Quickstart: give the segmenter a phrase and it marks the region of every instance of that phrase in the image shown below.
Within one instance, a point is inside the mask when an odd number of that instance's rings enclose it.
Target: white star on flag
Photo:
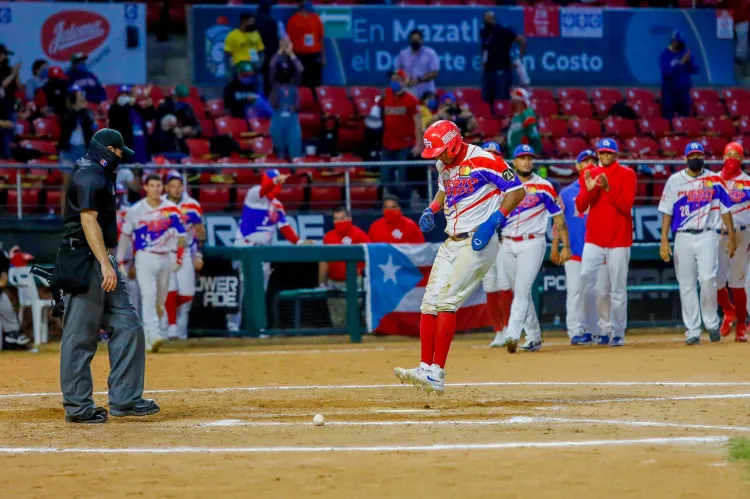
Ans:
[[[394,265],[392,255],[389,255],[388,262],[384,265],[378,265],[378,266],[384,274],[383,279],[384,284],[390,280],[397,284],[397,272],[402,266]]]

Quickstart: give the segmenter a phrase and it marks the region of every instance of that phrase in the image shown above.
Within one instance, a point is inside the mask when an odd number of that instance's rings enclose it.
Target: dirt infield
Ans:
[[[429,396],[398,383],[392,372],[395,366],[414,367],[420,348],[414,340],[371,338],[361,345],[326,343],[302,345],[298,342],[204,341],[169,347],[147,359],[147,388],[162,407],[161,414],[147,418],[112,419],[106,425],[92,426],[64,424],[58,385],[58,355],[53,345],[37,354],[4,352],[0,356],[0,467],[3,476],[1,497],[207,497],[343,497],[644,498],[703,497],[750,498],[750,476],[741,464],[727,462],[727,438],[750,435],[750,379],[748,372],[749,345],[729,343],[686,348],[677,336],[633,336],[624,348],[569,348],[561,337],[548,340],[541,352],[512,354],[486,348],[487,338],[475,336],[455,342],[449,358],[445,396]],[[106,347],[102,346],[94,362],[96,390],[106,390],[107,365]],[[326,415],[326,427],[312,427],[311,420],[317,412]],[[98,393],[96,401],[106,405],[106,394]]]

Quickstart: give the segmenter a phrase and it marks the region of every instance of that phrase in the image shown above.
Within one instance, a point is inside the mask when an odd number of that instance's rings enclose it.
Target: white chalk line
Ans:
[[[634,381],[601,382],[577,381],[566,382],[562,381],[526,381],[516,382],[508,381],[506,382],[481,382],[447,383],[446,387],[494,387],[517,386],[620,386],[630,387],[635,386],[692,387],[743,387],[750,386],[750,382],[714,382]],[[271,391],[347,390],[404,388],[414,388],[410,385],[400,384],[353,384],[351,385],[293,385],[242,387],[207,388],[167,389],[148,390],[144,393],[153,394],[208,393]],[[0,400],[5,399],[38,397],[61,396],[61,392],[37,392],[33,393],[20,393],[0,394]],[[611,399],[620,401],[641,400],[651,400],[647,398],[635,398],[631,399]],[[106,391],[97,391],[93,395],[107,395]],[[654,400],[661,400],[661,398],[654,398]],[[749,397],[750,394],[741,394]]]
[[[643,445],[692,445],[726,443],[730,438],[726,436],[707,436],[703,437],[672,437],[614,440],[551,441],[537,442],[507,442],[480,444],[391,445],[377,446],[319,446],[297,447],[252,447],[222,448],[200,447],[134,448],[69,448],[47,447],[0,447],[0,454],[48,454],[71,453],[110,454],[193,454],[208,453],[212,454],[223,453],[247,454],[252,453],[315,453],[338,452],[423,452],[446,451],[521,449],[526,448],[563,448]]]
[[[626,338],[626,345],[640,344],[683,343],[684,339],[676,337],[668,337],[664,338],[655,338],[651,339],[647,338]],[[609,347],[603,347],[595,345],[584,346],[576,345],[571,345],[569,340],[560,341],[554,340],[543,340],[543,346],[570,346],[574,350],[592,350],[609,349]],[[490,345],[471,345],[469,349],[491,349]]]
[[[732,399],[741,399],[750,398],[750,393],[738,393],[734,394],[710,394],[683,396],[653,397],[634,397],[603,399],[597,399],[585,401],[559,401],[562,403],[568,405],[608,404],[609,403],[636,402],[650,402],[673,401],[696,400],[709,400]]]
[[[257,350],[258,351],[237,351],[215,352],[168,352],[168,356],[189,356],[202,357],[225,356],[252,356],[275,355],[297,355],[338,353],[387,352],[416,350],[416,347],[359,347],[347,348],[313,349],[309,350],[301,349]]]

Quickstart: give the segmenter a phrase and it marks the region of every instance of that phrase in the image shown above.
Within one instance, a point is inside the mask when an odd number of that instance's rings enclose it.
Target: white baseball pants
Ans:
[[[420,309],[423,314],[437,315],[438,312],[455,312],[461,305],[477,288],[496,259],[500,244],[497,237],[492,237],[487,246],[481,251],[473,251],[470,238],[458,241],[447,239],[440,247],[433,264]]]
[[[583,297],[581,287],[581,274],[582,262],[577,260],[569,260],[564,265],[566,280],[566,327],[569,338],[589,332],[596,336],[602,334],[611,335],[611,325],[610,316],[611,308],[609,292],[610,284],[608,272],[606,265],[601,266],[597,278],[596,293],[599,330],[586,331],[586,324],[597,323],[597,317],[584,318]]]
[[[486,293],[491,293],[501,291],[511,290],[512,286],[504,265],[502,257],[502,245],[501,243],[495,262],[485,275],[482,281],[483,289]]]
[[[583,302],[583,311],[586,330],[594,335],[611,333],[615,337],[624,337],[627,324],[627,278],[630,255],[630,247],[604,248],[590,243],[586,243],[583,250],[581,266],[581,291]],[[596,294],[605,295],[608,288],[610,298],[610,302],[603,301],[600,309]],[[596,318],[600,316],[604,319],[598,324]]]
[[[674,258],[676,274],[679,287],[683,321],[687,329],[686,334],[688,338],[701,336],[701,317],[706,328],[710,330],[719,330],[720,321],[717,310],[717,283],[719,235],[713,230],[708,230],[702,233],[695,234],[682,232],[677,232],[674,244]],[[700,299],[698,299],[697,284],[700,284]]]
[[[147,345],[162,338],[159,315],[157,313],[157,305],[162,311],[168,291],[170,275],[172,271],[173,254],[157,254],[146,251],[138,251],[135,256],[136,276],[140,291],[142,303],[142,317]]]
[[[737,233],[738,247],[734,255],[730,260],[728,250],[728,243],[729,237],[726,235],[719,235],[719,241],[717,284],[717,289],[725,288],[728,284],[730,288],[740,288],[745,286],[748,270],[748,265],[750,261],[750,228]]]
[[[521,241],[515,241],[504,237],[500,254],[514,292],[506,336],[511,339],[519,340],[522,332],[525,328],[527,340],[536,341],[541,341],[541,330],[531,294],[532,287],[541,267],[546,249],[546,241],[543,235],[538,235],[534,238]]]
[[[196,285],[196,275],[193,261],[189,253],[186,253],[181,266],[177,271],[172,273],[170,279],[169,292],[176,291],[179,297],[194,297]],[[177,311],[177,321],[176,323],[178,335],[180,339],[187,339],[189,315],[192,305],[192,300],[179,304]]]

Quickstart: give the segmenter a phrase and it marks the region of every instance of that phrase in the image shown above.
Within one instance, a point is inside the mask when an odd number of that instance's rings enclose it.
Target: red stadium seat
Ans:
[[[32,126],[31,122],[27,120],[20,120],[22,121],[17,121],[16,126],[20,125],[21,129],[20,138],[34,138],[35,136]]]
[[[588,101],[589,99],[588,95],[584,89],[578,88],[561,88],[557,90],[557,94],[558,98],[562,101],[566,100],[583,101]]]
[[[205,211],[222,211],[226,210],[229,204],[230,196],[230,189],[227,187],[203,187],[198,190],[199,196],[198,200]]]
[[[588,118],[592,118],[593,114],[590,103],[587,101],[565,101],[561,103],[561,109],[562,115],[569,117]]]
[[[476,132],[483,137],[481,138],[487,139],[495,137],[501,134],[501,123],[499,120],[493,119],[478,118],[477,121],[478,126]]]
[[[650,118],[657,117],[661,115],[661,108],[659,104],[654,101],[636,101],[634,102],[630,102],[629,104],[635,112],[639,118]]]
[[[556,118],[544,117],[539,120],[539,131],[542,135],[549,136],[555,139],[566,136],[568,133],[568,125],[564,120]]]
[[[260,135],[265,136],[269,136],[270,121],[269,119],[261,118],[254,118],[249,121],[249,127],[251,132]]]
[[[485,102],[481,100],[472,104],[468,104],[471,111],[476,118],[494,118],[490,105]]]
[[[707,135],[714,135],[723,137],[729,140],[736,134],[735,126],[732,120],[728,118],[710,118],[704,121],[704,129]]]
[[[597,115],[603,118],[609,117],[609,112],[611,108],[617,101],[613,100],[603,99],[598,99],[593,102],[594,109]]]
[[[376,98],[382,94],[382,90],[380,88],[371,86],[353,86],[349,88],[353,99],[365,99],[373,102]]]
[[[57,151],[56,144],[51,141],[39,139],[32,139],[30,140],[24,140],[19,144],[21,148],[35,150],[39,152],[43,155],[50,156],[57,156]]]
[[[321,186],[313,184],[310,189],[310,209],[327,210],[332,209],[342,204],[342,190],[340,186]]]
[[[571,157],[575,158],[581,151],[588,148],[586,141],[580,138],[563,137],[558,139],[555,144],[556,150],[559,155],[565,158]]]
[[[340,149],[347,152],[359,151],[364,141],[365,135],[365,130],[364,123],[360,122],[353,122],[348,125],[339,128],[338,144]]]
[[[719,117],[726,116],[727,112],[722,103],[717,100],[707,100],[703,101],[698,101],[694,102],[695,114],[703,118],[710,117]]]
[[[254,155],[262,156],[266,156],[270,155],[273,151],[273,145],[271,139],[267,137],[257,137],[248,141],[249,148]]]
[[[348,101],[349,97],[347,93],[345,88],[340,86],[320,86],[315,89],[316,96],[319,101],[325,99],[331,99],[335,101]]]
[[[233,177],[235,185],[244,186],[251,186],[260,184],[262,178],[262,174],[254,169],[248,168],[222,168],[221,173],[225,175]]]
[[[62,193],[61,189],[51,189],[47,188],[49,189],[45,189],[45,212],[52,214],[59,214],[61,206],[61,195]]]
[[[552,91],[546,88],[531,88],[529,90],[530,96],[532,100],[541,100],[554,101],[555,97]]]
[[[600,87],[593,89],[592,94],[592,100],[602,100],[616,102],[622,99],[622,93],[618,90],[614,88]]]
[[[214,99],[206,101],[206,112],[209,117],[214,119],[224,115],[224,111],[225,112],[223,99]]]
[[[724,138],[713,136],[703,136],[697,140],[704,146],[705,152],[707,156],[723,156],[724,148],[726,144],[726,140]]]
[[[742,88],[728,88],[723,90],[723,97],[726,103],[735,100],[746,101],[750,101],[750,90]]]
[[[644,88],[628,88],[625,93],[626,98],[630,101],[657,101],[656,96],[651,90]]]
[[[299,95],[300,108],[300,112],[319,112],[319,108],[316,104],[315,99],[313,93],[311,89],[307,87],[299,87],[298,91]]]
[[[554,100],[540,100],[536,99],[532,100],[531,107],[539,117],[544,116],[556,116],[559,112],[557,104]]]
[[[375,102],[376,101],[365,98],[360,97],[360,98],[355,97],[353,100],[356,113],[360,116],[365,117],[369,115]]]
[[[99,113],[95,113],[96,118],[104,118],[108,117],[109,110],[112,104],[110,101],[106,100],[102,101],[99,105]]]
[[[249,132],[248,125],[244,119],[225,116],[223,116],[218,118],[214,121],[217,135],[228,135],[236,139],[241,137]]]
[[[547,158],[555,156],[555,144],[550,138],[546,137],[541,137],[542,147],[542,156]]]
[[[661,150],[663,155],[668,156],[684,156],[684,149],[691,140],[686,137],[663,137],[660,141]]]
[[[55,141],[60,139],[61,131],[58,118],[56,117],[42,117],[34,120],[33,125],[37,137],[44,137]]]
[[[691,97],[693,101],[710,101],[719,102],[720,98],[719,94],[716,90],[712,89],[697,89],[693,88],[690,92]]]
[[[211,155],[210,146],[210,142],[206,139],[194,138],[190,138],[185,140],[190,156],[197,158],[202,158]]]
[[[495,100],[493,106],[493,110],[495,115],[502,118],[509,117],[511,112],[510,101],[508,100]]]
[[[628,150],[635,156],[640,157],[655,157],[659,155],[659,144],[654,139],[647,137],[633,137],[626,142]]]
[[[659,116],[651,118],[642,118],[639,122],[639,128],[641,133],[651,135],[657,139],[665,136],[671,132],[671,126],[668,120]]]
[[[750,155],[750,135],[742,135],[734,137],[732,141],[736,142],[743,146],[743,148],[745,156],[746,156]]]
[[[459,104],[468,104],[473,110],[473,107],[476,103],[483,102],[482,97],[481,89],[474,87],[456,87],[453,92]]]
[[[350,189],[352,207],[356,209],[371,209],[375,208],[378,202],[378,185],[367,184],[369,185],[353,185]]]
[[[695,137],[703,133],[703,125],[697,118],[687,117],[679,117],[672,120],[673,131],[678,134],[685,135],[689,137]]]
[[[750,117],[743,117],[737,121],[737,125],[738,131],[741,135],[749,135],[750,133]]]
[[[602,129],[601,122],[594,118],[574,118],[569,121],[570,130],[574,135],[586,138],[602,136]]]
[[[320,103],[323,114],[329,116],[337,116],[340,122],[345,122],[351,120],[355,115],[355,111],[351,102],[347,99],[343,100],[326,97],[320,98]]]
[[[305,186],[301,184],[293,184],[291,185],[286,185],[282,188],[277,197],[282,203],[286,209],[297,209],[304,203],[305,191]]]
[[[727,102],[727,107],[730,116],[734,118],[743,117],[750,117],[750,100],[739,100],[735,99]]]
[[[321,117],[319,113],[301,112],[298,114],[302,130],[303,138],[307,139],[310,138],[317,138],[321,128]]]
[[[35,212],[40,209],[39,196],[39,189],[24,188],[21,192],[21,196],[22,212],[26,214]],[[17,210],[17,206],[18,198],[16,189],[7,189],[6,213],[15,213]]]
[[[637,131],[634,120],[617,117],[611,117],[604,120],[604,131],[605,135],[613,135],[619,138],[626,139],[637,135]]]
[[[215,125],[213,120],[207,119],[198,119],[201,127],[201,135],[206,138],[215,137]]]
[[[112,101],[116,99],[119,89],[120,85],[118,84],[105,84],[104,87],[107,98],[107,100]]]
[[[654,202],[658,203],[660,199],[666,184],[666,182],[670,175],[669,171],[662,167],[658,167],[653,170],[655,171],[651,180],[653,187],[653,194]]]
[[[237,187],[236,190],[235,202],[234,211],[242,211],[244,206],[244,202],[250,187]]]

